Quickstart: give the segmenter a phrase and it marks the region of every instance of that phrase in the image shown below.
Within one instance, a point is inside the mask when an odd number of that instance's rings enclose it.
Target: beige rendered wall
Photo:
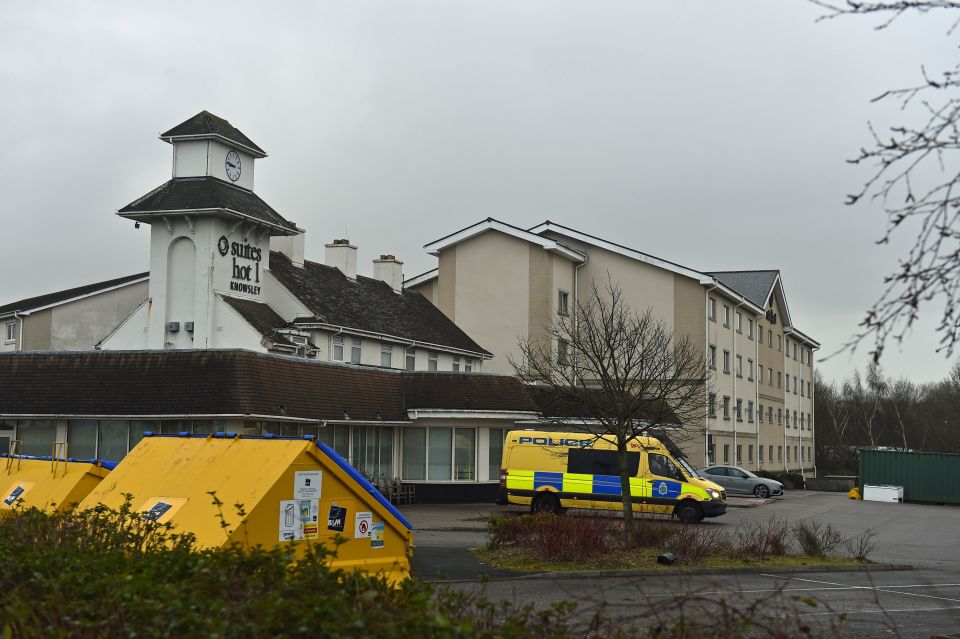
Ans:
[[[51,343],[52,309],[37,312],[25,317],[21,328],[22,332],[21,345],[21,350],[51,350]]]
[[[409,287],[409,290],[417,291],[433,304],[437,307],[439,305],[437,296],[438,286],[438,278],[435,278],[416,286]]]
[[[143,281],[94,295],[72,302],[54,307],[50,336],[50,347],[57,350],[81,350],[90,349],[112,331],[133,312],[136,307],[145,300],[148,294],[148,283]]]
[[[531,250],[528,242],[494,231],[489,231],[440,253],[439,266],[438,296],[440,309],[482,347],[494,354],[494,358],[484,363],[484,370],[495,372],[513,372],[508,358],[519,356],[518,339],[527,339],[530,327],[530,287]],[[545,269],[546,265],[534,259],[537,269]]]

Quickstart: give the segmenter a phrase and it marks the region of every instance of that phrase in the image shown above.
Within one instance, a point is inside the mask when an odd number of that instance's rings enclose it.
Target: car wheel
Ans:
[[[770,490],[766,485],[760,484],[755,487],[753,493],[757,498],[765,499],[770,497]]]
[[[690,501],[684,501],[676,506],[674,515],[675,514],[681,522],[690,524],[691,523],[699,523],[704,517],[702,509],[696,502]]]
[[[553,495],[548,493],[543,493],[535,497],[531,505],[531,513],[550,513],[559,515],[562,511],[559,500]]]

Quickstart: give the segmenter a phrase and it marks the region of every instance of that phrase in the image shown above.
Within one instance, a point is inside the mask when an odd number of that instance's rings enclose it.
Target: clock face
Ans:
[[[225,161],[225,169],[227,175],[231,181],[236,181],[239,179],[241,172],[241,162],[239,154],[235,151],[232,150],[227,153]]]

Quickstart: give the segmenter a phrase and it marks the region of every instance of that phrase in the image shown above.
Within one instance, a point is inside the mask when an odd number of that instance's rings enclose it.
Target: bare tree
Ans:
[[[633,537],[633,513],[628,456],[629,445],[645,432],[668,431],[674,439],[682,440],[701,432],[707,403],[708,371],[703,351],[686,337],[678,335],[654,315],[652,309],[641,312],[631,309],[618,285],[610,278],[601,288],[594,283],[584,299],[578,299],[569,315],[558,315],[541,338],[520,341],[521,362],[511,362],[519,376],[548,390],[557,402],[572,410],[576,417],[566,416],[557,422],[566,428],[615,442],[618,454],[625,536],[628,543]]]
[[[861,329],[844,347],[853,350],[866,338],[873,338],[872,356],[875,362],[879,360],[888,341],[902,342],[918,318],[920,305],[939,298],[944,304],[937,330],[940,337],[940,350],[950,357],[960,340],[960,317],[956,314],[960,299],[960,153],[960,93],[960,69],[960,64],[930,75],[924,67],[920,71],[920,80],[915,86],[885,91],[873,101],[895,101],[908,120],[918,123],[894,125],[881,134],[871,123],[872,145],[863,149],[849,162],[873,167],[873,174],[858,191],[848,196],[847,203],[852,205],[864,198],[882,201],[888,218],[887,229],[878,243],[888,243],[898,230],[907,229],[916,234],[913,244],[894,271],[884,278],[886,289],[860,322]],[[810,0],[828,11],[821,19],[852,15],[877,15],[880,19],[876,29],[885,29],[904,13],[954,11],[960,9],[960,2],[943,0],[899,0],[830,2],[826,0]],[[946,30],[951,35],[960,21],[959,12]]]

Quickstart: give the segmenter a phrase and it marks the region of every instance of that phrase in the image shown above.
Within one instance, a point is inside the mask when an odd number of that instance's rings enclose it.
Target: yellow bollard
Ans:
[[[861,500],[862,498],[858,487],[854,486],[848,493],[848,498],[855,500]]]

